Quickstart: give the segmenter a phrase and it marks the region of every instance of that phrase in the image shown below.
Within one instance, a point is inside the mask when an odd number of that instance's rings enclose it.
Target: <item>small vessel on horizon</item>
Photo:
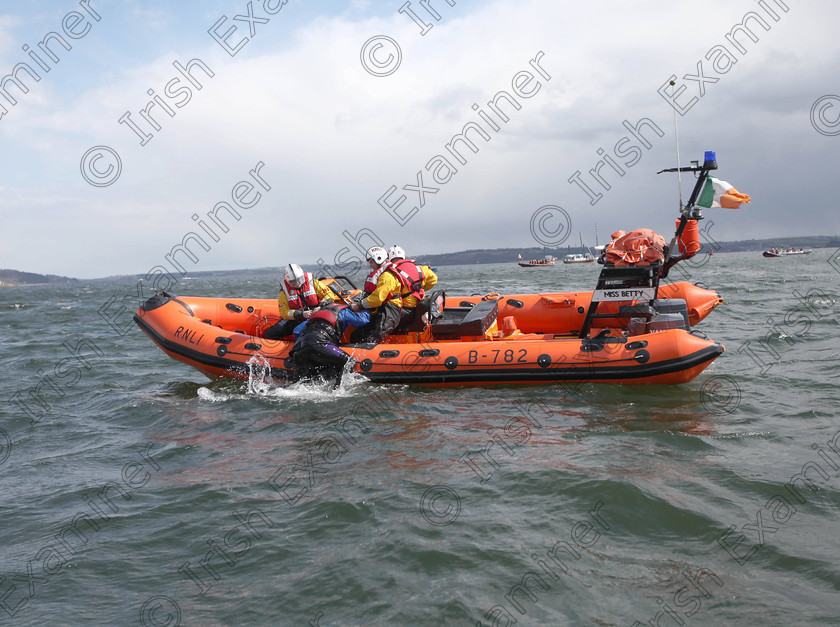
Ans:
[[[579,233],[580,238],[581,250],[585,249],[586,253],[571,253],[564,256],[563,263],[567,264],[592,263],[596,260],[589,247],[583,245],[582,234]]]
[[[518,254],[518,265],[521,267],[546,267],[555,265],[556,258],[551,255],[547,255],[542,259],[537,259],[526,261],[522,261],[521,254]]]
[[[784,246],[763,251],[763,256],[767,258],[797,255],[804,255],[809,254],[813,251],[810,249],[804,250],[801,248],[797,249],[793,247],[784,248]]]

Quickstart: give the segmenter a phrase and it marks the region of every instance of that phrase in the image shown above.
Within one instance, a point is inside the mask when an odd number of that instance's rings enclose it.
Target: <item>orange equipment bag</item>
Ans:
[[[688,219],[682,234],[678,239],[678,246],[679,252],[689,256],[693,256],[701,250],[701,245],[699,241],[699,234],[698,221],[693,219]],[[680,219],[676,219],[676,227],[679,229]]]
[[[612,241],[605,247],[606,262],[619,267],[626,266],[644,266],[664,258],[665,238],[649,229],[637,229],[627,233],[620,231],[612,234]]]

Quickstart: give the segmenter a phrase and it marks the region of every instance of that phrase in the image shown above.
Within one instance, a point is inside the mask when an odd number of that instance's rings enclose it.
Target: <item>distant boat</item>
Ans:
[[[518,265],[522,267],[547,267],[555,265],[556,258],[550,255],[546,255],[543,259],[538,260],[522,261],[521,253],[518,257]]]
[[[578,253],[564,255],[563,264],[591,263],[595,261],[595,257],[593,256],[591,252],[588,252],[584,254]]]
[[[580,235],[581,249],[586,248],[586,253],[578,253],[568,254],[564,256],[563,263],[566,264],[593,263],[595,259],[590,249],[584,246],[581,233]]]
[[[796,249],[792,247],[786,248],[775,248],[763,251],[763,256],[769,258],[796,255],[803,255],[810,254],[813,250],[803,250],[802,248]]]

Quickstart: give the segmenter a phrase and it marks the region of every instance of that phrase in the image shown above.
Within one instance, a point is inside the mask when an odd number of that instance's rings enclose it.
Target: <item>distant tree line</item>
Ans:
[[[55,275],[46,275],[9,269],[0,269],[0,283],[7,285],[26,285],[49,284],[64,284],[78,281],[76,279]]]

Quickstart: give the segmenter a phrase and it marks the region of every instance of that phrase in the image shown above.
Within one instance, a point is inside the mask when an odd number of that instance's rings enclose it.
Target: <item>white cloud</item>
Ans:
[[[370,3],[352,3],[343,13],[298,24],[281,12],[233,59],[207,36],[205,47],[154,48],[131,68],[87,77],[84,89],[72,97],[45,79],[0,124],[0,135],[15,148],[16,159],[0,180],[16,241],[2,250],[22,269],[56,273],[52,253],[66,260],[61,272],[84,277],[148,270],[195,225],[189,216],[208,213],[259,160],[273,189],[202,257],[198,269],[250,267],[329,259],[346,243],[340,233],[368,228],[419,253],[475,248],[532,245],[527,221],[538,206],[551,203],[566,206],[589,241],[596,221],[603,236],[615,228],[669,228],[675,213],[675,182],[653,172],[674,165],[672,110],[655,91],[673,73],[682,78],[757,3],[710,1],[702,12],[687,4],[652,2],[563,5],[545,0],[487,2],[477,7],[439,3],[442,18],[424,37],[414,22],[392,9],[373,17]],[[750,230],[761,236],[837,232],[838,219],[824,209],[829,195],[825,164],[836,151],[836,139],[817,134],[807,118],[813,100],[832,90],[839,49],[829,25],[840,10],[825,1],[794,5],[761,37],[679,122],[683,161],[700,158],[703,149],[718,149],[723,176],[755,198],[749,209],[715,218],[720,239],[733,239]],[[480,121],[471,104],[485,105],[500,90],[511,92],[511,78],[542,50],[542,66],[552,77],[501,126],[446,185],[402,228],[376,204],[389,186],[413,185],[426,164],[467,122]],[[117,120],[127,110],[142,125],[139,110],[177,74],[171,63],[199,58],[216,72],[212,79],[196,74],[205,86],[173,118],[153,109],[162,128],[146,146]],[[622,177],[602,171],[612,187],[595,206],[568,179],[577,169],[586,174],[627,133],[621,122],[650,118],[665,132]],[[115,148],[123,159],[123,175],[113,186],[99,189],[87,185],[79,174],[79,160],[87,148],[102,144]],[[402,46],[402,65],[393,75],[377,79],[362,70],[359,49],[370,36],[392,36]],[[779,171],[793,171],[805,184],[787,185]],[[809,209],[794,215],[781,203],[804,202]],[[143,10],[169,20],[154,2]],[[417,193],[398,191],[407,195],[406,206],[416,204]],[[35,226],[42,215],[50,215],[50,224]]]

